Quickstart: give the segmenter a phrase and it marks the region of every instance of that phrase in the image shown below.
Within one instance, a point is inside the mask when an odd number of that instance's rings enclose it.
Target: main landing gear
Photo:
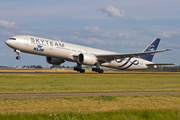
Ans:
[[[14,50],[14,52],[16,52],[18,56],[15,58],[18,60],[20,60],[20,55],[19,57],[20,51],[18,50]]]
[[[81,64],[77,64],[77,65],[78,66],[74,67],[74,71],[77,71],[81,73],[85,73],[85,69],[82,69]],[[104,71],[102,68],[101,70],[99,66],[95,67],[97,68],[92,68],[92,72],[93,71],[100,73],[103,73]]]
[[[74,71],[77,71],[81,73],[85,73],[85,69],[83,69],[81,68],[81,64],[77,64],[77,65],[78,66],[74,67]]]
[[[99,67],[95,68],[91,68],[93,69],[91,70],[99,73],[103,73],[104,71],[104,70],[99,68]]]

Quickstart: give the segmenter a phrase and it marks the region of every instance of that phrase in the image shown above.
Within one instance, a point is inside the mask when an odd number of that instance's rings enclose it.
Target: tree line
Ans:
[[[158,66],[157,71],[161,71],[174,72],[180,72],[180,66]]]
[[[180,66],[158,66],[157,69],[148,69],[144,71],[150,71],[148,70],[153,71],[159,71],[174,72],[180,72]],[[41,69],[44,68],[40,65],[32,65],[28,66],[24,65],[23,67],[22,65],[22,68],[35,69]],[[56,68],[74,68],[72,67],[66,66],[62,65],[64,66],[57,65],[54,65],[50,66],[51,69]]]

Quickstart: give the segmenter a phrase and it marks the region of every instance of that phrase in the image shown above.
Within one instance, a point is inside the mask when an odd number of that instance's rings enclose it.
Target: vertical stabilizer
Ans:
[[[156,50],[160,41],[159,37],[158,39],[157,37],[143,52],[157,51]],[[149,54],[145,55],[139,57],[148,61],[152,61],[152,60],[154,56],[154,54]]]

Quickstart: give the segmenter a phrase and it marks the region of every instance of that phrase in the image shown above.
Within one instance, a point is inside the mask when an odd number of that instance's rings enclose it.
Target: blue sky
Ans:
[[[0,65],[14,66],[15,65],[34,65],[51,66],[46,62],[45,57],[21,53],[21,60],[19,61],[15,60],[16,53],[4,43],[9,37],[16,35],[30,35],[62,41],[96,48],[123,53],[142,52],[150,42],[151,43],[156,37],[162,38],[158,48],[159,49],[164,49],[168,48],[175,49],[174,51],[156,54],[153,60],[156,63],[176,63],[180,66],[180,39],[179,41],[180,33],[180,0],[170,0],[172,1],[164,0],[129,0],[125,1],[121,0],[71,0],[37,0],[39,1],[31,0],[15,0],[17,1],[9,0],[2,0],[0,6]],[[67,62],[62,65],[69,66],[76,65],[77,64]]]

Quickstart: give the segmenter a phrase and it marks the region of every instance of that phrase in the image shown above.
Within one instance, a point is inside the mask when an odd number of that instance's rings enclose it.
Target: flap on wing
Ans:
[[[106,61],[110,60],[119,59],[123,59],[129,57],[138,57],[144,55],[156,53],[168,51],[171,51],[173,49],[165,49],[167,50],[163,50],[148,52],[135,53],[123,54],[111,54],[99,55],[95,55],[99,61],[102,61],[106,60]]]

